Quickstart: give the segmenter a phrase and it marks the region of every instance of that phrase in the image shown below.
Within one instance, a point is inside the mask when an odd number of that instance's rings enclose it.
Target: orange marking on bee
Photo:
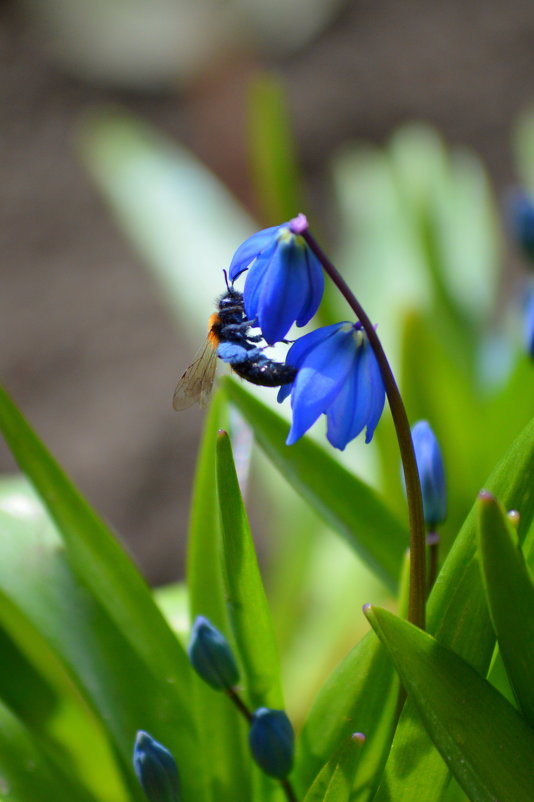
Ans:
[[[219,313],[213,313],[210,317],[208,323],[208,340],[215,350],[219,344],[219,338],[218,334],[214,331],[214,327],[219,321]]]

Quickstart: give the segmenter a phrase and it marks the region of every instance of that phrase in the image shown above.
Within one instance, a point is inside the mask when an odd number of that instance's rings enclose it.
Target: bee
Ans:
[[[247,319],[242,294],[227,283],[227,291],[218,299],[217,310],[209,319],[208,335],[207,340],[199,356],[185,371],[179,380],[174,393],[173,406],[176,411],[186,409],[196,402],[204,409],[208,404],[213,386],[218,358],[229,364],[232,370],[242,378],[254,384],[269,387],[280,386],[292,382],[296,374],[296,369],[289,365],[275,361],[266,357],[258,343],[262,341],[261,335],[253,335],[249,333],[253,323]]]

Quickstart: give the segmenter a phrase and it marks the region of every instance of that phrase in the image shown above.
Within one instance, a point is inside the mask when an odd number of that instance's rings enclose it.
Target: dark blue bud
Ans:
[[[193,625],[188,650],[189,659],[193,667],[203,680],[217,690],[232,688],[239,681],[239,672],[233,654],[227,641],[220,631],[214,627],[208,619],[202,616],[198,616]]]
[[[412,437],[422,490],[424,514],[425,523],[431,527],[443,522],[446,516],[446,500],[445,473],[439,444],[432,429],[427,421],[419,421],[412,427]]]
[[[508,201],[508,211],[509,223],[512,233],[521,249],[530,260],[534,262],[534,202],[531,196],[520,190],[516,190],[510,197]]]
[[[524,339],[527,352],[533,360],[534,358],[534,290],[532,290],[527,298],[524,316]]]
[[[141,729],[137,734],[133,754],[133,765],[141,786],[149,802],[180,802],[181,798],[180,794],[178,769],[171,753],[161,744]]]
[[[294,752],[294,734],[292,726],[285,712],[280,710],[271,710],[267,708],[260,708],[253,713],[249,737],[249,743],[252,754],[256,762],[266,774],[279,779],[285,778],[292,768]]]

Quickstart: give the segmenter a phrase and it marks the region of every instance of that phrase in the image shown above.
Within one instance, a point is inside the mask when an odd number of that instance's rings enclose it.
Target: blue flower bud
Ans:
[[[532,197],[520,190],[516,190],[510,197],[508,201],[508,210],[509,224],[513,234],[519,245],[522,250],[529,259],[534,262],[534,203]]]
[[[437,440],[432,429],[427,421],[419,421],[412,427],[412,437],[422,490],[424,514],[425,523],[432,528],[446,519],[446,500],[445,473],[440,448]]]
[[[141,729],[137,734],[133,754],[133,765],[141,786],[149,802],[180,802],[181,798],[180,794],[178,769],[171,753],[161,744]]]
[[[279,779],[285,778],[292,768],[294,752],[294,734],[292,726],[285,712],[280,710],[271,710],[267,708],[260,708],[253,713],[249,737],[249,745],[255,761],[266,774]]]
[[[236,662],[226,639],[219,630],[214,627],[208,619],[202,616],[198,616],[193,625],[188,650],[189,659],[193,667],[203,680],[216,689],[229,689],[239,681],[239,674]]]
[[[527,298],[524,316],[524,334],[525,348],[532,359],[534,359],[534,290],[532,290]]]

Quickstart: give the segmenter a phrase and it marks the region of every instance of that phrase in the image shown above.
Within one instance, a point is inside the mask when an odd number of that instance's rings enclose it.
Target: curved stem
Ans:
[[[361,305],[349,287],[317,243],[307,227],[303,227],[298,232],[305,240],[322,265],[326,272],[350,305],[364,329],[379,365],[396,432],[404,473],[408,506],[410,535],[410,582],[408,620],[421,629],[425,628],[426,571],[425,558],[425,529],[421,489],[409,423],[404,405],[392,371],[381,343],[374,327]]]

